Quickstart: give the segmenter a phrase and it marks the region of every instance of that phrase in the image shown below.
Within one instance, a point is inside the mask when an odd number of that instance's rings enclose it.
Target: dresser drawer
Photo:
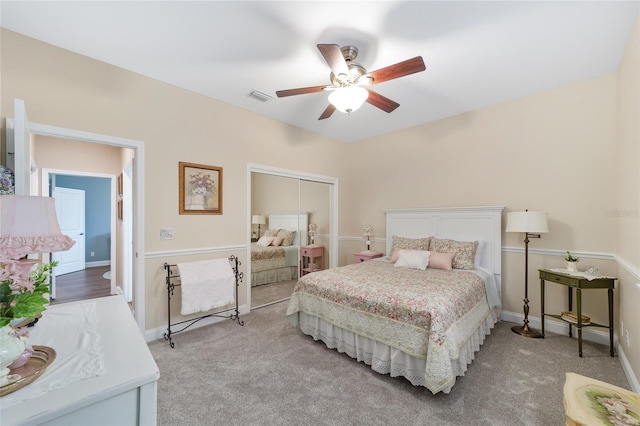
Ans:
[[[573,286],[573,287],[577,286],[579,279],[578,277],[575,278],[567,277],[560,275],[551,273],[547,273],[542,271],[540,273],[540,279],[544,279],[544,280],[558,283],[569,286]]]

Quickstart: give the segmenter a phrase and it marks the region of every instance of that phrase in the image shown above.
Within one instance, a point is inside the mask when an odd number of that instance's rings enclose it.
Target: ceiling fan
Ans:
[[[334,44],[317,44],[318,49],[331,69],[330,77],[331,85],[316,86],[276,91],[277,97],[283,97],[325,91],[331,91],[329,98],[329,104],[318,120],[329,118],[333,113],[337,109],[348,114],[358,109],[365,101],[370,104],[388,113],[393,111],[400,105],[394,101],[379,94],[367,87],[369,86],[422,71],[426,69],[425,65],[421,56],[406,60],[369,73],[360,64],[353,62],[359,52],[355,46],[347,46],[341,47]]]

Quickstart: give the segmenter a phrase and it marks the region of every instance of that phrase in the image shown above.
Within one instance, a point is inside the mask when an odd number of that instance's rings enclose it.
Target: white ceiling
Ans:
[[[343,142],[350,142],[380,135],[616,71],[639,11],[640,1],[527,1],[510,2],[468,1],[345,1],[256,2],[238,1],[110,1],[5,1],[0,2],[0,22],[2,27],[99,60]],[[368,104],[349,116],[336,111],[329,120],[317,120],[328,104],[326,91],[276,99],[276,90],[329,84],[329,68],[315,46],[319,43],[357,46],[360,52],[356,60],[370,72],[419,55],[425,60],[426,71],[375,85],[373,89],[401,105],[390,115]],[[265,103],[246,96],[253,88],[274,97]]]

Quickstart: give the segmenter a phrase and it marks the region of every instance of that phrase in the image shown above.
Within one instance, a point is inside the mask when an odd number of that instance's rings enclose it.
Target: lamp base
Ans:
[[[514,326],[510,329],[514,332],[525,337],[534,338],[544,338],[543,334],[539,331],[535,329],[530,328],[527,324],[522,326]]]

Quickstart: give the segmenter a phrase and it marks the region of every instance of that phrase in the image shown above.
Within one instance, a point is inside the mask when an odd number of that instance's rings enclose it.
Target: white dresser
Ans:
[[[157,416],[157,383],[159,372],[156,364],[123,296],[117,295],[97,299],[50,306],[40,321],[47,322],[47,331],[58,320],[54,314],[59,310],[91,306],[97,320],[95,330],[99,336],[101,352],[104,356],[104,374],[76,381],[5,408],[3,402],[9,395],[0,399],[0,423],[4,426],[19,424],[36,425],[40,424],[59,425],[155,425]],[[39,322],[33,329],[29,343],[33,345],[45,344],[61,352],[65,341],[61,339],[58,344],[48,336],[47,344],[39,342]],[[43,383],[46,373],[56,368],[57,357],[45,374],[22,390],[39,386]],[[64,327],[55,328],[54,334],[65,332]]]

